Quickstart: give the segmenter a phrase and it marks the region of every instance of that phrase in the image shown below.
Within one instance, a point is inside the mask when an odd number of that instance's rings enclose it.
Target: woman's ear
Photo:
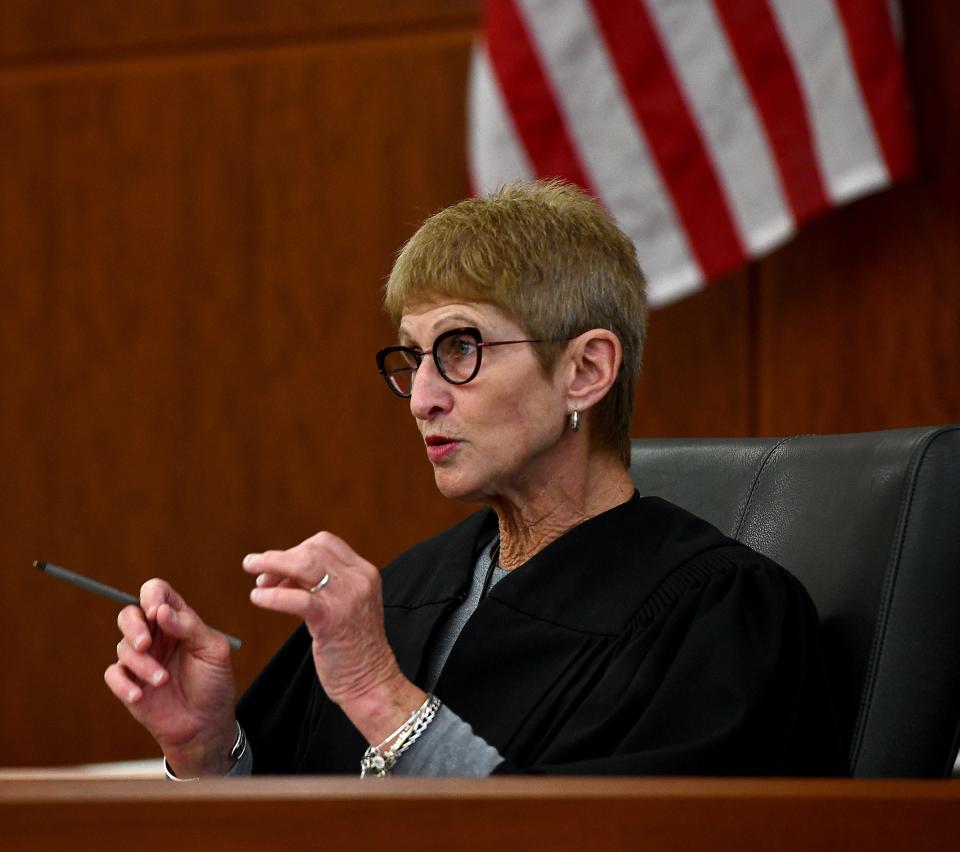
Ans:
[[[616,379],[622,362],[622,348],[618,336],[606,329],[593,329],[578,336],[571,341],[567,355],[569,359],[567,372],[568,380],[566,391],[571,412],[575,409],[583,412],[599,402],[609,391]]]

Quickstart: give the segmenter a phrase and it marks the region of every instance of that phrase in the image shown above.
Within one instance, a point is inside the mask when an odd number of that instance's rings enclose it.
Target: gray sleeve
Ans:
[[[400,758],[392,770],[393,776],[462,776],[487,777],[503,759],[497,750],[473,732],[471,727],[446,706],[441,706],[433,720],[418,740]]]

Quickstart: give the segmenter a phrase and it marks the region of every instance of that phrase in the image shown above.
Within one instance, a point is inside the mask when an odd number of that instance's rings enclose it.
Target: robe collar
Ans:
[[[640,607],[678,566],[708,549],[735,543],[704,521],[656,497],[642,497],[635,491],[631,499],[574,527],[499,581],[480,606],[494,600],[530,617],[584,632],[608,635],[619,632]],[[484,509],[437,537],[412,548],[385,569],[385,605],[408,609],[427,608],[439,618],[448,607],[466,595],[480,550],[497,534],[497,517],[491,509]]]

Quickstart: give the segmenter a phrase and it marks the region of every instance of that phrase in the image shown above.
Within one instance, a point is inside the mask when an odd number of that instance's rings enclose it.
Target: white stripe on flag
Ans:
[[[816,148],[826,182],[828,195],[834,204],[843,203],[889,183],[890,179],[879,151],[852,66],[838,13],[831,0],[771,0],[771,5],[794,63],[809,110]]]
[[[468,84],[468,161],[475,192],[483,194],[491,192],[507,181],[517,179],[532,179],[535,174],[519,141],[511,118],[503,100],[499,84],[496,79],[484,46],[478,43],[474,45],[471,60],[471,71]]]
[[[699,289],[703,276],[690,248],[642,132],[626,102],[619,79],[591,13],[582,2],[565,3],[560,14],[552,0],[521,0],[518,4],[557,99],[557,103],[593,188],[628,235],[641,247],[640,262],[651,283],[649,297],[652,304],[661,304]]]
[[[651,16],[701,134],[715,174],[723,190],[740,238],[750,255],[760,254],[783,242],[793,233],[794,224],[765,134],[713,6],[708,3],[677,3],[673,0],[646,0]]]

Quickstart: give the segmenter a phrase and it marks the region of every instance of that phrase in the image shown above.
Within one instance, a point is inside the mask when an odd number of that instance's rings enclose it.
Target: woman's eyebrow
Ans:
[[[449,330],[460,325],[471,327],[479,326],[476,318],[461,314],[453,314],[437,320],[431,328],[431,332],[434,339],[445,331]],[[401,326],[398,332],[398,344],[404,346],[411,348],[417,348],[410,333]],[[443,329],[442,326],[449,324],[449,328]],[[433,341],[432,339],[429,344],[432,345]],[[429,349],[429,345],[425,348]]]
[[[440,326],[450,321],[457,321],[458,323],[462,323],[468,326],[474,326],[477,324],[477,320],[464,314],[452,314],[439,320],[434,324],[433,329],[436,332]]]

